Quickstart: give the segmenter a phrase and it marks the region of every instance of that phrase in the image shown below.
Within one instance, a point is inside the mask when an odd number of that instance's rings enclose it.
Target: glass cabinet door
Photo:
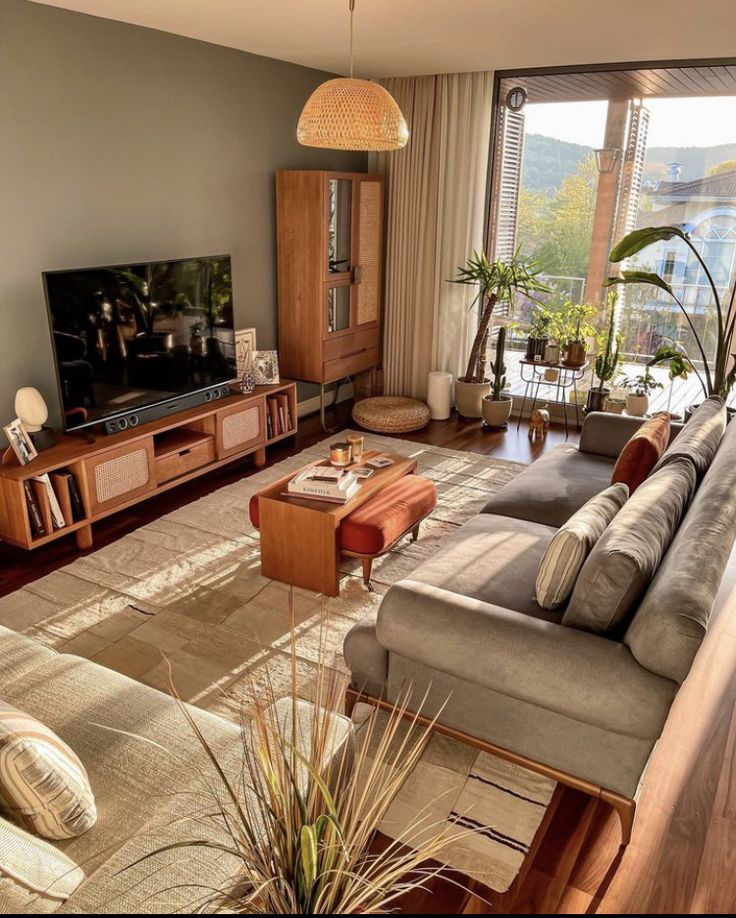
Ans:
[[[332,178],[328,180],[328,263],[327,270],[329,274],[348,273],[352,267],[351,237],[352,233],[352,205],[353,183],[351,179]]]
[[[329,334],[348,329],[351,323],[351,289],[350,285],[340,285],[327,288],[327,329]]]

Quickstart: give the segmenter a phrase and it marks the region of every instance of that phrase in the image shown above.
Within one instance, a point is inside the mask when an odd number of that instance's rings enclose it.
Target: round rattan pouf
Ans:
[[[351,415],[356,424],[367,430],[378,433],[403,433],[418,430],[426,426],[430,420],[430,409],[425,403],[413,398],[382,396],[365,399],[355,404]]]

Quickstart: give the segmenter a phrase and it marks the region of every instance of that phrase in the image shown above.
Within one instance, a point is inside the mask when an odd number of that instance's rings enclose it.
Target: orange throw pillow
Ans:
[[[644,482],[667,448],[670,436],[670,415],[666,412],[660,412],[645,422],[624,446],[616,462],[612,477],[612,484],[623,483],[628,485],[631,494]]]

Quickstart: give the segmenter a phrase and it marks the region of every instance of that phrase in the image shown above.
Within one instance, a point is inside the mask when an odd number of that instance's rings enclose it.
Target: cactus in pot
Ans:
[[[492,373],[491,393],[483,398],[482,409],[485,425],[490,428],[507,428],[513,404],[512,396],[503,394],[506,384],[505,348],[507,331],[505,326],[500,326],[496,341],[495,358],[490,365]]]

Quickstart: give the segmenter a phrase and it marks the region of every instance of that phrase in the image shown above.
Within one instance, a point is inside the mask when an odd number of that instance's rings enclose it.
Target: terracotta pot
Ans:
[[[482,417],[482,403],[485,396],[489,394],[490,390],[490,380],[487,380],[482,383],[468,383],[460,380],[456,380],[455,387],[455,402],[458,413],[462,416],[468,418],[478,418]]]
[[[564,364],[570,367],[581,367],[586,363],[587,353],[585,341],[573,341],[568,344],[565,355]]]
[[[559,378],[559,370],[554,367],[548,367],[544,372],[544,381],[552,383],[556,382]]]
[[[589,389],[585,409],[585,413],[596,411],[605,411],[607,401],[610,395],[610,389],[605,388],[601,390],[597,388]]]
[[[482,399],[482,415],[486,426],[490,428],[507,428],[513,405],[513,398],[509,395],[501,395],[500,400],[493,400],[489,395]]]
[[[649,412],[649,399],[647,395],[638,395],[631,393],[626,396],[626,410],[629,415],[640,417],[644,417]]]

